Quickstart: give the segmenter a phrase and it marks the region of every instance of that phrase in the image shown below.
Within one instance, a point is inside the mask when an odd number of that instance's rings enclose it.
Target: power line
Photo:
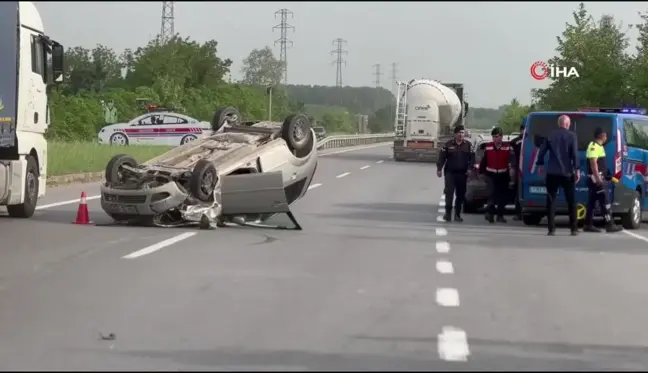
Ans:
[[[161,43],[165,43],[169,41],[175,34],[174,27],[174,1],[163,1],[162,7],[161,30],[160,35],[160,39]]]
[[[294,26],[287,23],[288,16],[293,17],[294,13],[287,9],[283,8],[275,12],[275,19],[279,14],[281,18],[280,24],[273,27],[273,31],[276,29],[280,29],[280,39],[275,40],[274,44],[280,43],[280,60],[283,66],[283,80],[285,86],[288,80],[287,61],[287,48],[293,46],[293,42],[287,38],[287,33],[289,29],[295,30]]]
[[[382,74],[381,71],[381,65],[379,64],[375,64],[372,66],[375,70],[376,71],[372,74],[375,76],[375,83],[376,87],[380,87],[380,78]]]
[[[347,55],[348,51],[344,50],[343,47],[347,42],[347,41],[341,38],[338,38],[333,41],[333,44],[337,44],[337,48],[329,53],[336,55],[336,60],[331,63],[337,64],[336,81],[336,87],[343,87],[342,74],[342,67],[343,63],[346,67],[346,60],[343,59],[343,55]]]

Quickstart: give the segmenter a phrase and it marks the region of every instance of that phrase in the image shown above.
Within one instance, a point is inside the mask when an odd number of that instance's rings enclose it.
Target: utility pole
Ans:
[[[330,52],[333,56],[334,53],[336,56],[336,60],[331,63],[335,63],[337,67],[336,80],[336,87],[343,87],[342,74],[342,67],[343,63],[346,67],[346,60],[343,59],[343,55],[347,55],[349,53],[342,47],[348,42],[342,38],[338,38],[333,41],[334,46],[336,43],[337,45],[336,49]]]
[[[280,38],[274,41],[274,45],[280,44],[280,60],[283,66],[283,80],[285,86],[288,80],[287,78],[288,74],[287,67],[287,48],[293,46],[293,42],[287,38],[287,33],[289,29],[295,30],[294,26],[287,23],[288,16],[293,17],[294,13],[287,9],[283,8],[275,12],[275,18],[280,15],[280,23],[274,26],[272,30],[279,29],[280,31]]]
[[[174,1],[163,1],[162,8],[161,28],[160,37],[160,41],[162,44],[166,43],[175,35],[174,26]]]
[[[375,77],[375,83],[376,87],[380,87],[380,78],[382,74],[381,71],[381,65],[379,64],[374,64],[373,67],[375,70],[374,74],[373,74]]]
[[[394,62],[391,65],[391,80],[390,89],[393,95],[394,94],[398,94],[397,89],[396,90],[394,89],[397,81],[397,64],[398,63]],[[396,113],[396,101],[395,101],[389,106],[390,110],[390,117],[393,121],[394,120]]]

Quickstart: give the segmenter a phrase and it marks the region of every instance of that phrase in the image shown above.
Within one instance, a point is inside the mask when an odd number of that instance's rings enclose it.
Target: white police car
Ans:
[[[126,123],[119,123],[103,127],[98,134],[98,140],[100,144],[121,145],[131,145],[135,144],[150,145],[161,145],[176,146],[181,145],[212,133],[211,124],[205,121],[201,121],[182,114],[164,111],[156,111],[147,113],[137,117]]]

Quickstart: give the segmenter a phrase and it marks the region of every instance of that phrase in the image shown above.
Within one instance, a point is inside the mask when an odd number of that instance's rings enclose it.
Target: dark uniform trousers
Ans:
[[[486,172],[486,179],[488,190],[489,199],[487,205],[487,212],[491,215],[503,216],[504,215],[506,203],[508,198],[508,194],[513,192],[509,187],[509,176],[507,172],[501,173],[494,173]]]
[[[467,171],[460,172],[454,171],[446,171],[444,174],[445,188],[444,186],[445,202],[445,211],[447,215],[451,214],[453,206],[453,196],[456,195],[454,206],[455,208],[455,214],[460,214],[464,201],[466,192],[467,180]]]
[[[569,222],[571,230],[577,230],[576,210],[575,201],[575,182],[573,174],[568,176],[552,174],[546,174],[546,190],[547,188],[546,202],[548,211],[547,215],[548,227],[550,231],[555,230],[555,202],[559,187],[562,188],[568,208]]]
[[[612,220],[611,215],[611,207],[608,192],[608,183],[604,178],[602,184],[597,184],[591,180],[589,176],[587,180],[588,190],[588,201],[586,215],[586,224],[589,226],[593,226],[593,215],[596,204],[598,202],[602,213],[605,219],[606,224],[610,224]]]

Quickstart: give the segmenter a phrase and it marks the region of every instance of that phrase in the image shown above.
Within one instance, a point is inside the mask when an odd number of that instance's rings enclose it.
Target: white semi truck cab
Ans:
[[[64,47],[45,34],[42,19],[35,5],[27,1],[0,1],[0,206],[6,206],[10,217],[30,218],[34,213],[38,198],[45,195],[47,170],[47,145],[45,134],[50,123],[50,116],[48,104],[48,87],[63,80]]]

